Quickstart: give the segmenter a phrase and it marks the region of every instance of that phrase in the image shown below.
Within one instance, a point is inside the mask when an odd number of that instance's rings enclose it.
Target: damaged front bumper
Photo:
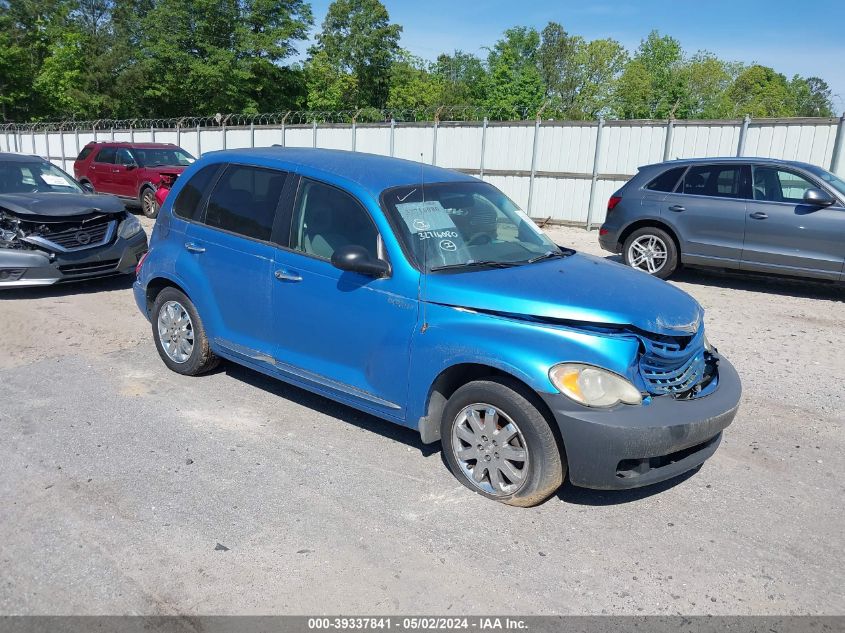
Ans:
[[[0,289],[11,287],[28,287],[39,286],[133,273],[139,259],[147,249],[147,240],[145,232],[141,231],[128,238],[118,237],[107,244],[94,248],[65,252],[53,252],[37,249],[0,249]]]
[[[689,399],[677,399],[668,395],[651,398],[648,402],[638,406],[620,405],[610,409],[589,408],[580,405],[561,394],[540,394],[554,415],[566,449],[570,480],[573,485],[599,489],[629,489],[660,482],[680,475],[700,465],[714,453],[720,443],[723,431],[735,418],[741,395],[741,384],[737,372],[726,359],[718,357],[718,385],[705,396]]]

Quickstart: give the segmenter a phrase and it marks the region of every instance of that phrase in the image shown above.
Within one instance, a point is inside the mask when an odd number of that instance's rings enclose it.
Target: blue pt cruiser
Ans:
[[[702,307],[687,294],[644,273],[556,246],[519,208],[494,186],[457,172],[381,156],[332,150],[270,148],[211,152],[182,173],[162,207],[134,287],[136,303],[151,323],[155,344],[164,363],[179,374],[197,375],[227,359],[420,432],[423,443],[442,441],[445,458],[457,478],[469,488],[492,499],[519,506],[536,505],[557,490],[567,473],[573,485],[605,489],[631,488],[664,480],[696,467],[713,454],[737,410],[741,389],[736,370],[709,345],[704,333]]]

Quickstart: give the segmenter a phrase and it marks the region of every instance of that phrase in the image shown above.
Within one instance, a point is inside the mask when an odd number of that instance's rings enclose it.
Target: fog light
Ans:
[[[22,276],[24,272],[24,269],[0,269],[0,282],[10,282],[19,280]]]

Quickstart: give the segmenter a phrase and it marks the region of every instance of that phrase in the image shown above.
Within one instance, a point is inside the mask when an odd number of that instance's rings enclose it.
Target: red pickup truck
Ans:
[[[121,198],[127,205],[140,207],[145,215],[152,218],[157,216],[160,207],[155,194],[160,185],[169,186],[178,175],[195,160],[187,151],[173,144],[154,143],[92,142],[84,147],[74,163],[74,175],[82,185],[99,193],[113,194]]]

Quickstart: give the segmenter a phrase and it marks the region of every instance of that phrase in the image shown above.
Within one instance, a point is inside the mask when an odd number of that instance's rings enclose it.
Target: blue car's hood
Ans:
[[[502,269],[492,269],[429,275],[426,281],[425,296],[429,302],[498,313],[607,325],[630,326],[661,335],[687,335],[696,332],[702,320],[702,308],[690,295],[661,280],[619,264],[587,255],[575,254],[565,258]]]

